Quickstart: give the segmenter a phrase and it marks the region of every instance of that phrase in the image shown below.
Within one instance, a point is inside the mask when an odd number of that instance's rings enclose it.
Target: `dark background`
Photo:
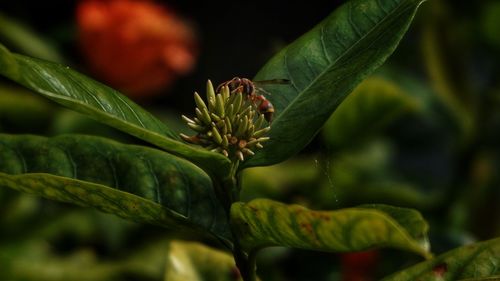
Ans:
[[[477,112],[490,112],[492,116],[480,116],[484,122],[479,122],[478,141],[463,150],[455,151],[455,133],[449,124],[438,118],[429,124],[422,120],[402,120],[383,133],[395,144],[397,154],[391,167],[401,178],[417,185],[419,190],[430,193],[440,189],[448,191],[446,200],[440,205],[421,210],[431,225],[431,240],[434,252],[439,253],[471,241],[489,239],[498,233],[499,173],[500,117],[494,117],[500,108],[486,98],[490,93],[500,93],[499,43],[490,40],[482,33],[485,5],[499,1],[437,1],[429,0],[419,11],[415,20],[396,51],[385,64],[421,80],[429,86],[432,80],[426,70],[421,48],[422,32],[427,23],[435,26],[447,43],[442,48],[451,70],[451,80],[460,91],[470,87],[471,103],[485,104]],[[192,91],[203,90],[206,78],[218,83],[236,76],[252,77],[273,54],[312,28],[344,1],[180,1],[157,1],[173,8],[194,26],[199,37],[200,55],[194,72],[178,80],[161,95],[140,102],[149,109],[193,114]],[[68,64],[86,73],[85,61],[80,54],[76,38],[75,11],[76,1],[34,1],[19,0],[0,2],[0,12],[22,22],[51,41],[69,59]],[[309,280],[312,275],[319,280],[338,280],[330,275],[339,270],[339,256],[332,254],[293,250],[284,254],[266,253],[277,262],[261,263],[261,271],[280,271],[291,280]],[[107,231],[103,231],[83,244],[96,250],[99,255],[112,259],[117,258],[124,252],[123,243],[135,237],[149,239],[163,235],[162,230],[154,227],[142,226],[126,232],[128,236],[110,247]],[[467,199],[474,199],[475,193],[470,191],[469,172],[482,153],[495,154],[492,183],[476,202],[468,203]],[[409,254],[384,250],[380,277],[419,260]],[[292,191],[279,200],[290,202],[298,201],[314,204],[314,198],[307,202],[304,198],[318,196],[311,187],[314,183],[288,188]],[[70,234],[52,239],[53,246],[63,254],[83,245]],[[301,156],[318,155],[323,156],[330,153],[319,136],[314,140]],[[46,203],[45,213],[56,215],[50,208],[60,210],[60,204]],[[446,8],[439,12],[432,8],[438,2],[446,4]],[[469,222],[460,222],[464,211],[468,216]],[[262,178],[271,178],[275,175],[263,173]],[[333,203],[325,208],[339,207]],[[340,202],[348,205],[360,202]],[[461,208],[472,203],[472,208]],[[336,165],[334,156],[331,164]]]

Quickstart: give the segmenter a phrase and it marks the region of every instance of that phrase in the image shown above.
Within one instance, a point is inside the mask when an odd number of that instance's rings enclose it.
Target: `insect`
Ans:
[[[231,93],[240,92],[247,95],[248,99],[255,105],[260,114],[264,114],[265,119],[269,122],[271,122],[274,111],[274,107],[270,101],[266,99],[264,95],[257,93],[260,92],[265,92],[264,90],[256,86],[268,84],[288,84],[290,80],[282,79],[278,79],[259,81],[252,81],[246,78],[235,77],[232,79],[222,83],[217,87],[216,91],[219,92],[223,86],[227,86]]]

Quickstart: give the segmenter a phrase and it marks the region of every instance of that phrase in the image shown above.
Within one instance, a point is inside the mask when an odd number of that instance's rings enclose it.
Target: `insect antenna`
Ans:
[[[258,92],[261,92],[267,95],[271,95],[271,93],[262,88],[261,85],[286,85],[291,83],[291,81],[287,79],[272,79],[268,80],[254,81],[254,83],[255,87]]]

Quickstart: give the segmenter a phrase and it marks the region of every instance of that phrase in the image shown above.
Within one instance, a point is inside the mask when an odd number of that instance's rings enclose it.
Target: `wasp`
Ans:
[[[248,99],[252,102],[257,109],[259,113],[264,114],[265,121],[271,122],[274,111],[274,107],[270,101],[263,95],[257,92],[265,92],[262,88],[258,87],[259,85],[270,84],[288,84],[290,80],[282,79],[278,79],[259,81],[252,81],[246,78],[235,77],[232,79],[222,83],[217,87],[216,92],[220,92],[220,91],[223,86],[227,86],[231,93],[241,92],[246,95]]]

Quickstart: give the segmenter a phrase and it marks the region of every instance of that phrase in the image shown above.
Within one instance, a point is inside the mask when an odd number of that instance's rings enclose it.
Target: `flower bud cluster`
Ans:
[[[181,134],[182,139],[193,144],[200,145],[209,150],[215,152],[220,153],[231,159],[243,161],[246,156],[254,155],[255,150],[263,147],[262,143],[270,139],[265,136],[270,129],[263,114],[259,113],[254,104],[249,100],[247,96],[242,90],[237,89],[231,93],[227,86],[223,86],[220,91],[216,93],[211,82],[207,81],[207,102],[205,103],[198,93],[194,92],[194,98],[197,106],[195,110],[196,116],[192,119],[183,115],[182,117],[189,127],[198,134],[191,136]]]

